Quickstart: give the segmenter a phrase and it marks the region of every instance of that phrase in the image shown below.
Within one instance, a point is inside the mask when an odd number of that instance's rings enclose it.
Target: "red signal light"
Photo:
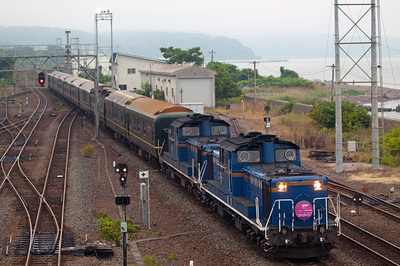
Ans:
[[[45,78],[45,74],[42,72],[41,71],[38,75],[38,81],[42,88],[43,86],[44,88]]]

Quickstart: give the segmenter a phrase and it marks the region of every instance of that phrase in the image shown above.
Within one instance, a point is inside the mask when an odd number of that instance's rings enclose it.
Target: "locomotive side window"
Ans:
[[[185,136],[199,136],[200,134],[200,128],[198,127],[182,127],[182,135]]]
[[[238,151],[237,154],[237,163],[255,163],[260,162],[260,151],[256,150],[246,150],[242,151]]]
[[[224,135],[228,133],[228,129],[227,126],[212,126],[211,129],[211,135]]]
[[[275,158],[276,162],[297,161],[297,157],[296,150],[294,149],[277,149],[279,150],[275,150]]]

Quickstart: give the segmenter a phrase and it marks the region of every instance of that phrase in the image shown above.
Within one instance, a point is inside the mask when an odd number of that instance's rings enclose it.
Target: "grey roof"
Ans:
[[[119,55],[128,57],[142,59],[150,61],[153,61],[161,64],[163,63],[165,64],[169,62],[167,59],[157,59],[141,56],[129,54],[123,53],[119,53],[113,53],[113,62],[116,63],[116,61]]]
[[[211,73],[216,74],[217,73],[213,70],[208,69],[204,68],[194,65],[190,65],[170,64],[156,64],[146,67],[139,71],[142,73],[166,75],[175,75],[180,72],[186,70],[193,68],[197,68]]]

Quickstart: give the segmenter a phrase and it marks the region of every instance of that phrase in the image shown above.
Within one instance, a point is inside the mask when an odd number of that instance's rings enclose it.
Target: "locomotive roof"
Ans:
[[[221,119],[217,119],[213,116],[209,115],[193,114],[192,116],[180,118],[173,121],[171,124],[174,127],[179,128],[185,124],[196,124],[203,121],[213,121],[222,123],[228,126],[229,126],[229,123]]]
[[[296,176],[303,175],[312,176],[321,175],[310,170],[294,164],[288,163],[275,163],[273,164],[253,164],[248,166],[251,168],[260,171],[263,175],[267,175],[268,178],[278,178],[282,176],[286,177],[291,176]]]
[[[188,139],[187,142],[192,144],[193,145],[198,147],[202,147],[206,145],[216,145],[227,138],[219,136],[217,137],[200,137]]]
[[[246,135],[242,135],[234,138],[228,139],[221,143],[221,147],[230,151],[234,151],[243,146],[246,146],[259,145],[265,142],[271,142],[283,144],[289,144],[297,148],[299,148],[297,145],[289,141],[281,140],[275,135],[268,135],[262,134],[259,132],[251,132]]]

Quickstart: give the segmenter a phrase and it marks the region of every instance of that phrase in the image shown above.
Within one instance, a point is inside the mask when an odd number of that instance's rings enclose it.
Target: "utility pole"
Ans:
[[[112,24],[112,13],[108,10],[106,11],[102,11],[99,13],[95,13],[95,43],[96,41],[95,48],[96,63],[95,78],[95,82],[94,80],[95,86],[94,100],[95,102],[95,138],[99,137],[99,97],[98,93],[99,85],[99,54],[98,56],[99,51],[98,30],[98,21],[101,20],[109,20],[111,24],[111,54],[110,58],[112,74],[111,75],[111,85],[114,89],[115,86],[114,83],[113,53],[113,49]]]
[[[212,50],[209,52],[211,55],[211,65],[213,65],[213,55],[215,52],[216,51]]]
[[[257,62],[255,61],[251,63],[255,64],[254,65],[254,104],[256,104],[256,66]]]
[[[332,69],[332,75],[331,90],[331,102],[333,102],[334,94],[334,76],[335,68],[335,64],[330,65],[332,66],[328,66],[326,67],[331,67]]]
[[[378,65],[379,75],[379,81],[381,92],[381,126],[382,146],[382,158],[385,158],[385,132],[384,103],[383,98],[382,100],[383,94],[383,81],[382,66],[383,68],[382,59],[382,44],[381,35],[382,37],[381,28],[381,19],[380,4],[380,0],[377,0],[377,8],[378,28],[378,43],[379,61]]]
[[[67,45],[65,46],[67,55],[67,65],[66,63],[67,69],[66,69],[67,71],[66,72],[70,74],[73,74],[70,71],[69,64],[70,58],[69,54],[70,54],[69,36],[69,35],[71,31],[65,31],[65,32],[67,36]]]
[[[98,13],[96,13],[95,16],[95,59],[96,57],[95,64],[95,72],[94,83],[95,87],[94,89],[95,115],[95,137],[98,138],[99,136],[99,92],[98,94],[99,86],[99,60],[98,51],[99,47],[98,40]]]

